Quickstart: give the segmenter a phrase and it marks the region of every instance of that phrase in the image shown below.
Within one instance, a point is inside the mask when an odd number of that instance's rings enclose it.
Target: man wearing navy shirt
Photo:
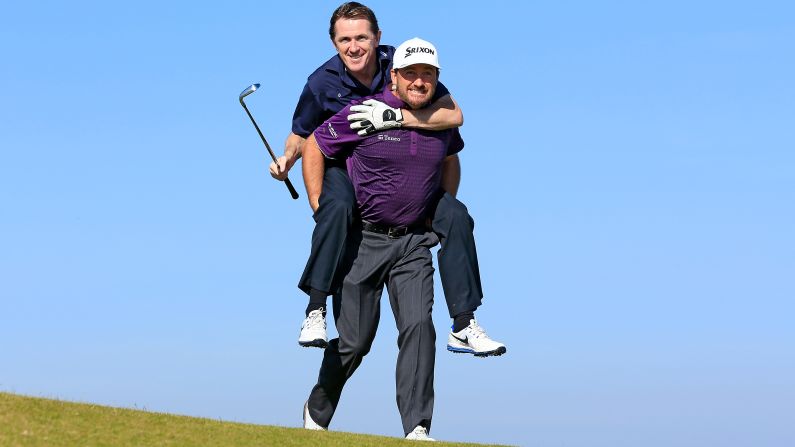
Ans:
[[[379,44],[381,34],[373,11],[355,1],[341,5],[331,16],[329,33],[337,53],[309,76],[294,113],[292,133],[286,141],[284,155],[269,167],[273,177],[282,181],[301,154],[305,140],[322,122],[341,110],[353,100],[378,93],[389,83],[389,72],[395,48]],[[326,347],[325,309],[327,296],[340,289],[340,267],[343,260],[348,231],[357,219],[353,189],[343,164],[331,162],[321,165],[308,165],[305,160],[303,168],[306,186],[316,225],[312,236],[311,253],[298,287],[308,294],[310,299],[299,339],[301,346]],[[455,191],[448,190],[440,191],[434,204],[437,208],[430,216],[433,229],[441,241],[442,247],[438,254],[440,274],[450,315],[454,320],[452,332],[468,331],[473,334],[449,345],[451,351],[490,355],[489,346],[475,342],[488,339],[474,320],[474,312],[481,303],[482,294],[473,229],[474,224],[465,206],[454,197]],[[419,110],[391,107],[381,102],[368,101],[353,108],[349,118],[360,135],[398,127],[433,130],[456,128],[464,122],[461,112],[445,87],[439,83],[430,105]],[[449,174],[457,187],[458,170],[452,168]]]
[[[341,293],[334,296],[334,315],[339,337],[331,341],[326,349],[318,378],[304,407],[305,428],[322,429],[328,427],[338,404],[344,386],[369,351],[379,322],[380,298],[385,284],[398,330],[398,356],[396,368],[396,395],[404,432],[408,439],[429,440],[434,401],[433,378],[435,359],[435,331],[432,319],[433,291],[433,268],[430,250],[438,241],[437,235],[425,224],[441,188],[457,189],[457,177],[448,174],[458,169],[458,152],[465,146],[457,128],[435,131],[399,127],[361,137],[347,117],[358,107],[354,102],[320,125],[308,139],[305,148],[305,163],[325,163],[325,159],[345,161],[361,217],[360,227],[350,231],[348,261]],[[405,42],[395,52],[391,88],[369,98],[394,109],[419,110],[429,103],[435,91],[440,67],[436,47],[416,37]],[[318,199],[317,194],[310,195],[310,202]]]

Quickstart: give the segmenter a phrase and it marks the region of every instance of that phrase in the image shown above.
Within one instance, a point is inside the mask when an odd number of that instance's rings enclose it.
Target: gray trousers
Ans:
[[[430,248],[438,243],[438,239],[433,232],[418,232],[395,238],[380,234],[356,230],[351,232],[350,269],[343,280],[342,293],[333,297],[334,318],[339,337],[330,341],[325,351],[317,382],[310,394],[308,405],[312,420],[323,426],[328,427],[338,404],[343,387],[369,351],[375,336],[380,316],[380,297],[386,284],[398,332],[398,345],[399,351],[396,368],[396,397],[404,431],[407,435],[419,424],[430,430],[434,400],[435,330],[432,319],[433,291],[433,268]]]

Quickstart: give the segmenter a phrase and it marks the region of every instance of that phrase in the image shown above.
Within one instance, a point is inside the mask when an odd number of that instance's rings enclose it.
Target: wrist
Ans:
[[[396,109],[396,113],[398,117],[396,120],[401,127],[415,127],[418,122],[414,115],[410,109]]]
[[[283,155],[285,158],[287,163],[291,165],[295,163],[300,156],[301,155],[300,150],[293,148],[292,148],[285,150],[285,151]]]

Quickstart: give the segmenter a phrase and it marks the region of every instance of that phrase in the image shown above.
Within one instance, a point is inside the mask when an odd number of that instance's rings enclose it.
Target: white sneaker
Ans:
[[[429,436],[428,435],[426,428],[422,426],[418,425],[414,430],[407,435],[405,439],[409,440],[424,441],[437,441]]]
[[[327,428],[321,426],[314,421],[311,417],[308,408],[308,402],[309,401],[305,402],[303,413],[304,429],[312,430],[327,431]]]
[[[469,353],[479,357],[498,356],[506,353],[506,348],[504,344],[493,340],[486,334],[483,328],[478,325],[475,319],[471,319],[469,326],[456,333],[452,332],[452,327],[448,339],[448,343],[447,347],[448,351],[459,353]]]
[[[326,348],[328,344],[327,341],[326,322],[325,317],[323,314],[323,307],[317,310],[311,311],[302,324],[298,342],[300,346],[307,347],[313,347]]]

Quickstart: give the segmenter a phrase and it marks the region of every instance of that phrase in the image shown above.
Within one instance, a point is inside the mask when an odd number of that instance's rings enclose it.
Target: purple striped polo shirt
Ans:
[[[319,126],[314,133],[319,147],[325,156],[337,159],[346,158],[347,167],[354,189],[362,220],[389,226],[409,226],[423,223],[429,207],[441,185],[441,167],[445,157],[459,152],[465,146],[458,129],[435,131],[405,128],[392,129],[363,137],[351,129],[347,117],[351,106],[370,98],[377,99],[395,108],[407,106],[387,88],[382,93],[353,102]]]

